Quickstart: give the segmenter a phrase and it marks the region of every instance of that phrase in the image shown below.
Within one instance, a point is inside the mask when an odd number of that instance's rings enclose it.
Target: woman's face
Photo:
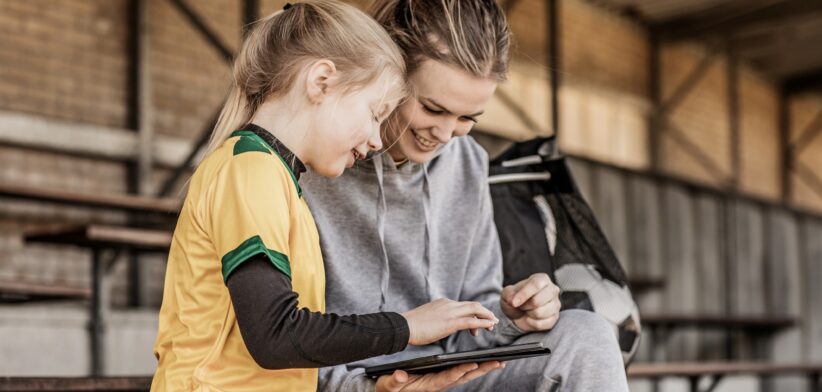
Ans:
[[[387,122],[387,131],[384,137],[384,146],[389,147],[389,154],[396,160],[408,159],[418,163],[424,163],[433,158],[437,150],[442,147],[452,138],[466,135],[477,121],[495,90],[497,83],[494,79],[476,77],[465,71],[434,60],[425,60],[409,78],[412,94],[392,115],[392,119]]]

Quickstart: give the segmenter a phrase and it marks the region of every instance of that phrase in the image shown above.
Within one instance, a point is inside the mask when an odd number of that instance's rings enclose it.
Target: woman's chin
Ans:
[[[404,154],[409,160],[415,163],[422,164],[429,162],[435,155],[437,149],[429,151],[423,151],[414,148]]]

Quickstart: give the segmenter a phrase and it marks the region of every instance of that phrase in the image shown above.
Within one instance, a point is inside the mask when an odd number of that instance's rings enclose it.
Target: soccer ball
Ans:
[[[555,271],[555,282],[562,291],[560,298],[564,309],[586,309],[601,315],[612,324],[622,352],[623,361],[627,365],[636,353],[639,343],[641,332],[639,312],[628,287],[623,287],[610,280],[603,278],[593,265],[581,264],[567,264],[562,266]]]

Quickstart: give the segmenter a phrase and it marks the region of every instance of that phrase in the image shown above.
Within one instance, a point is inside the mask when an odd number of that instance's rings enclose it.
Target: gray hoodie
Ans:
[[[402,352],[346,365],[320,369],[320,390],[373,391],[374,383],[364,377],[362,367],[398,360],[441,353],[454,347],[459,339],[476,339],[479,347],[507,344],[522,334],[500,310],[499,302],[502,280],[502,261],[487,181],[488,156],[471,137],[458,137],[443,146],[436,157],[426,164],[407,163],[398,168],[388,156],[377,156],[371,161],[360,162],[337,179],[328,179],[310,172],[303,175],[300,184],[319,229],[325,262],[327,311],[340,314],[369,313],[377,311],[403,312],[438,298],[466,301],[477,301],[493,311],[501,321],[493,333],[482,333],[477,339],[463,332],[440,343],[423,347],[410,346]]]

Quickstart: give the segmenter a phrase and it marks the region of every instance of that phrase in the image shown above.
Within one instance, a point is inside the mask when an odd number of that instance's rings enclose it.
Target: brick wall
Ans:
[[[126,105],[128,65],[125,42],[127,31],[125,0],[56,1],[42,0],[2,0],[0,4],[0,89],[0,109],[19,111],[72,121],[119,127],[125,126],[127,111]]]

